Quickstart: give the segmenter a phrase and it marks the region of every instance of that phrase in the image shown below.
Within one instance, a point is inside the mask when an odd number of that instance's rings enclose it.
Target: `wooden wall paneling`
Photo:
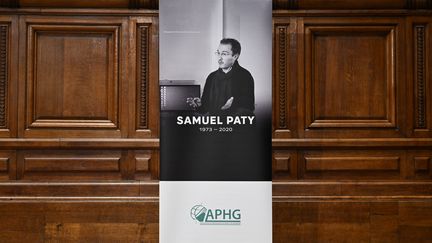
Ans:
[[[406,41],[408,60],[408,70],[407,74],[408,86],[407,92],[408,102],[408,112],[410,119],[407,120],[409,129],[409,135],[413,137],[432,137],[432,98],[432,77],[431,73],[432,65],[432,37],[432,27],[431,29],[432,21],[430,18],[420,17],[411,17],[407,19],[407,43]]]
[[[305,95],[305,36],[305,26],[303,17],[297,17],[297,24],[296,28],[297,38],[296,37],[297,43],[297,73],[296,77],[298,86],[296,106],[297,107],[297,111],[296,115],[298,136],[300,138],[305,138],[305,108],[306,110],[305,103],[306,98]]]
[[[299,153],[298,163],[299,171],[299,178],[304,179],[315,179],[350,180],[360,180],[365,179],[386,180],[398,180],[403,178],[406,161],[405,153],[398,151],[364,150],[347,150],[343,151],[339,150],[307,150]]]
[[[345,179],[335,180],[335,175],[333,178],[321,176],[322,179],[309,179],[294,181],[273,181],[273,200],[322,200],[334,200],[338,199],[353,200],[409,200],[414,199],[429,200],[432,196],[432,182],[423,180],[421,181],[406,180],[372,179],[370,178],[348,177],[345,172]]]
[[[126,8],[137,9],[141,8],[146,9],[158,9],[158,0],[95,0],[90,1],[82,0],[58,0],[54,1],[50,0],[6,0],[6,2],[12,2],[6,6],[15,7],[19,6],[22,7],[53,8]],[[12,3],[15,2],[15,4]]]
[[[138,180],[146,181],[157,180],[159,179],[159,151],[153,150],[154,151],[146,150],[139,150],[135,152],[135,157],[134,159],[136,167],[135,179]]]
[[[0,210],[0,222],[1,226],[0,235],[0,242],[11,242],[15,243],[24,242],[31,242],[40,243],[44,242],[43,237],[43,229],[44,225],[43,212],[44,206],[39,205],[35,206],[27,203],[25,207],[21,206],[14,205],[14,203],[8,204],[3,201],[2,206]]]
[[[424,180],[431,180],[432,178],[432,151],[426,150],[413,150],[408,153],[408,154],[407,158],[410,171],[409,175],[411,179]]]
[[[347,242],[351,241],[358,242],[370,242],[371,235],[370,232],[370,206],[369,202],[345,202],[341,201],[325,202],[289,201],[277,201],[273,203],[273,243],[300,242]]]
[[[278,138],[282,138],[297,137],[297,121],[296,117],[297,111],[297,62],[297,18],[273,18],[273,25],[274,47],[274,58],[273,99],[273,137]]]
[[[429,0],[407,0],[407,8],[414,9],[431,9],[432,7],[432,2]]]
[[[347,0],[336,0],[330,4],[324,0],[298,0],[298,5],[299,9],[402,9],[406,7],[406,0],[383,0],[379,1],[373,0],[355,1]]]
[[[57,203],[48,207],[45,216],[45,237],[52,237],[53,242],[69,242],[73,241],[78,242],[157,242],[158,238],[158,203],[154,201],[145,200],[134,202],[102,202],[65,204]]]
[[[401,19],[393,18],[381,18],[372,20],[365,18],[305,18],[304,27],[304,64],[305,68],[304,101],[304,119],[303,129],[306,137],[394,137],[404,137],[406,128],[405,119],[405,101],[404,55],[401,48],[404,38],[404,25]]]
[[[399,235],[399,206],[398,202],[391,201],[389,202],[371,202],[370,213],[371,238],[371,242],[397,242]]]
[[[387,9],[385,10],[394,9],[431,9],[432,5],[431,1],[427,0],[365,0],[361,1],[347,0],[334,0],[330,3],[325,0],[273,0],[273,9],[278,10],[348,10],[346,9],[355,10],[366,10]]]
[[[432,203],[429,199],[429,201],[417,202],[408,201],[404,202],[400,202],[399,211],[400,216],[399,223],[400,221],[399,234],[399,240],[402,242],[426,242],[432,240]]]
[[[6,181],[15,180],[16,178],[16,155],[15,151],[0,151],[0,181]]]
[[[16,133],[17,113],[16,109],[17,101],[17,80],[18,46],[16,41],[18,38],[18,16],[8,16],[4,15],[0,17],[0,137],[16,137]]]
[[[42,181],[63,181],[86,180],[120,180],[122,177],[122,164],[126,159],[121,151],[111,150],[102,151],[94,150],[45,150],[43,151],[33,150],[18,151],[17,162],[17,179],[21,180]]]
[[[19,137],[127,137],[127,106],[126,101],[127,95],[126,74],[123,70],[128,53],[127,46],[127,19],[119,17],[115,18],[78,18],[38,17],[22,16],[20,20],[20,50],[27,50],[20,53],[20,64]]]
[[[154,243],[158,242],[158,203],[151,200],[141,199],[143,200],[92,201],[90,202],[57,200],[50,203],[42,202],[30,202],[26,201],[16,202],[1,202],[0,217],[1,228],[0,231],[0,242],[139,242]]]
[[[369,201],[335,200],[331,201],[303,200],[276,200],[273,204],[273,243],[301,242],[427,242],[431,237],[431,202],[416,199],[408,201]],[[150,200],[143,199],[139,200],[81,201],[53,200],[49,203],[45,202],[17,201],[0,201],[0,220],[2,226],[0,232],[0,241],[5,242],[112,242],[158,242],[158,202]]]
[[[297,157],[297,150],[277,150],[273,152],[272,171],[272,181],[298,180],[297,169],[298,160]]]
[[[352,10],[399,9],[432,9],[432,3],[427,0],[365,0],[361,1],[349,0],[333,0],[330,5],[327,0],[273,0],[273,9],[278,10],[343,10],[348,9]],[[50,0],[4,0],[0,3],[0,7],[26,7],[49,8],[129,8],[133,9],[137,8],[152,9],[158,9],[158,0],[111,0],[107,1],[99,0],[88,1],[82,0],[75,0],[71,1],[65,0],[58,0],[54,1]]]
[[[0,3],[0,7],[15,8],[17,8],[19,5],[19,1],[17,0],[2,0]]]
[[[273,217],[274,221],[273,234],[274,235],[273,242],[277,243],[298,242],[414,242],[428,242],[432,235],[431,224],[431,203],[426,201],[416,200],[398,202],[396,201],[346,201],[338,200],[329,202],[323,201],[277,201],[273,203]]]
[[[92,179],[92,181],[84,180],[64,180],[62,181],[58,180],[25,180],[4,182],[0,184],[0,201],[6,198],[17,199],[16,197],[23,198],[30,200],[37,198],[40,200],[45,200],[65,198],[70,198],[80,200],[85,200],[115,198],[123,198],[127,197],[133,199],[138,197],[142,198],[157,198],[159,191],[158,183],[150,182],[146,183],[137,181],[101,180]]]
[[[159,136],[159,113],[160,105],[159,95],[158,50],[158,26],[156,18],[148,17],[135,17],[131,19],[129,31],[130,35],[129,44],[131,46],[130,65],[130,73],[129,85],[130,89],[129,104],[129,135],[131,137],[154,138]]]

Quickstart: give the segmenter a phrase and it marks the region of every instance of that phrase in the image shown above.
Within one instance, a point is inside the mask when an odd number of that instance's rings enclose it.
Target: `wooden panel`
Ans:
[[[159,177],[159,153],[155,151],[136,151],[135,154],[135,166],[136,170],[134,178],[137,180],[157,180]]]
[[[402,176],[403,173],[401,168],[405,169],[405,159],[403,154],[397,151],[386,152],[376,151],[335,151],[327,150],[325,151],[306,151],[302,153],[302,158],[299,159],[299,173],[300,178],[321,179],[359,179],[372,178],[377,179],[392,178],[396,179]]]
[[[414,160],[415,172],[417,177],[424,178],[432,178],[432,158],[430,157],[415,157]]]
[[[274,35],[274,70],[273,103],[274,107],[273,120],[273,136],[279,138],[285,137],[286,138],[296,136],[297,132],[297,120],[291,118],[295,116],[297,110],[295,105],[297,101],[297,88],[296,77],[297,73],[296,64],[296,47],[297,43],[296,36],[296,20],[280,18],[282,19],[274,19],[273,31]]]
[[[427,151],[423,150],[424,151],[415,150],[417,151],[410,151],[408,155],[408,161],[410,172],[410,178],[423,180],[428,179],[428,180],[432,179],[432,155],[431,151]]]
[[[404,115],[404,107],[399,105],[405,99],[398,87],[404,87],[401,77],[400,60],[401,53],[399,47],[402,24],[397,19],[382,19],[378,22],[372,23],[363,18],[349,19],[327,19],[311,18],[305,20],[303,26],[305,34],[304,39],[305,50],[304,63],[305,67],[304,71],[305,85],[299,93],[303,95],[304,103],[299,105],[299,117],[304,119],[304,132],[306,137],[336,136],[351,137],[401,136],[401,128],[405,129],[404,124],[400,124]],[[302,107],[304,105],[304,113]]]
[[[342,10],[351,9],[349,10],[358,9],[364,10],[385,9],[428,9],[432,8],[432,3],[427,0],[365,0],[361,1],[349,0],[333,0],[330,2],[327,0],[273,0],[273,9],[287,9],[291,10],[302,9],[312,10],[310,9],[329,10]]]
[[[320,202],[284,201],[273,203],[273,217],[274,221],[273,228],[273,242],[351,242],[429,242],[431,238],[431,201],[423,202],[419,200],[414,200],[410,202],[381,202],[377,201],[359,202],[344,202],[346,201]]]
[[[10,162],[10,158],[6,157],[0,157],[0,180],[8,180],[9,178],[9,172]]]
[[[346,176],[345,179],[337,181],[338,180],[320,181],[320,180],[276,182],[273,183],[273,198],[280,198],[297,199],[302,198],[339,199],[341,198],[359,200],[367,198],[380,199],[385,199],[402,198],[406,199],[421,198],[430,199],[432,195],[432,183],[429,181],[421,181],[416,182],[395,180],[396,181],[387,181],[379,180],[373,181],[365,180],[361,181],[355,180],[357,176]]]
[[[11,151],[0,151],[0,181],[14,180],[16,177],[16,161],[15,152]]]
[[[431,238],[431,202],[419,200],[405,201],[326,201],[277,201],[273,203],[273,242],[277,243],[296,242],[426,242]],[[67,242],[158,242],[158,202],[145,200],[139,201],[118,201],[113,200],[97,202],[59,201],[44,202],[36,201],[0,202],[0,242],[42,242],[46,241]]]
[[[425,202],[418,203],[410,202],[401,202],[400,209],[400,240],[404,242],[428,242],[432,237],[432,202],[429,201]]]
[[[415,57],[415,92],[416,96],[415,109],[416,113],[415,120],[415,129],[423,129],[427,128],[427,124],[426,113],[426,90],[427,92],[426,83],[427,78],[425,75],[426,68],[426,64],[425,60],[426,56],[425,50],[427,25],[422,24],[414,25],[415,45],[414,53]]]
[[[369,224],[370,218],[369,213],[370,207],[369,203],[363,203],[359,202],[355,203],[332,202],[328,203],[302,202],[278,202],[273,204],[273,233],[274,235],[273,242],[344,242],[348,241],[363,242],[369,242],[370,237],[369,228]]]
[[[56,1],[48,0],[7,0],[5,1],[16,2],[15,4],[11,3],[8,5],[11,7],[15,7],[19,4],[20,7],[31,7],[54,8],[138,8],[157,9],[159,0],[94,0],[90,1],[82,0],[54,0]]]
[[[393,74],[394,70],[394,27],[348,26],[350,27],[306,26],[306,51],[308,60],[307,81],[308,86],[306,91],[307,103],[307,128],[350,127],[395,127],[395,87]]]
[[[23,151],[18,153],[18,178],[26,180],[82,180],[97,179],[101,180],[114,179],[120,179],[122,163],[120,151],[53,151],[47,150],[45,151]]]
[[[119,166],[120,158],[89,158],[83,157],[85,158],[26,158],[24,162],[24,172],[61,172],[66,171],[75,172],[88,172],[92,171],[109,172],[119,172],[120,170]]]
[[[111,181],[93,180],[92,182],[80,181],[70,181],[58,182],[60,179],[56,181],[42,182],[31,181],[15,183],[4,183],[0,185],[0,195],[3,197],[21,197],[28,198],[35,197],[48,199],[52,197],[59,198],[69,197],[70,198],[76,198],[89,199],[93,197],[113,198],[120,197],[136,198],[138,197],[142,198],[146,197],[155,198],[159,195],[159,187],[157,182],[127,181]]]
[[[134,46],[134,52],[130,57],[132,62],[130,66],[131,68],[135,67],[135,70],[131,70],[131,74],[135,77],[130,79],[130,84],[131,95],[129,101],[130,117],[135,119],[130,119],[130,134],[135,137],[158,137],[159,133],[159,84],[158,61],[158,26],[154,23],[156,20],[152,18],[133,18],[130,27],[130,32],[132,35],[130,46]]]
[[[36,45],[34,52],[29,55],[29,59],[33,59],[36,63],[29,63],[35,66],[33,83],[28,85],[34,89],[29,91],[28,107],[32,107],[27,113],[30,120],[28,124],[28,128],[39,127],[98,127],[117,128],[118,99],[117,82],[116,77],[118,71],[113,69],[119,64],[115,62],[117,55],[118,29],[107,29],[112,33],[104,33],[82,27],[72,30],[68,30],[61,26],[45,28],[41,26],[31,26],[33,42],[28,45]],[[89,122],[79,120],[93,120],[94,125]]]
[[[331,10],[340,9],[403,9],[428,9],[432,8],[430,1],[424,0],[365,0],[361,1],[349,0],[332,0],[330,4],[327,0],[273,0],[273,8],[278,10],[287,9],[291,10],[300,9],[327,9]],[[0,6],[9,7],[46,7],[50,8],[54,7],[61,8],[140,8],[158,9],[158,0],[95,0],[91,1],[79,0],[58,0],[54,1],[50,0],[3,0],[0,4]]]
[[[7,101],[8,86],[9,80],[8,69],[9,60],[8,56],[9,52],[9,25],[0,25],[0,129],[4,129],[7,128],[8,113],[7,110],[8,106]]]
[[[0,242],[12,242],[16,243],[23,242],[43,242],[43,231],[41,231],[44,224],[44,220],[42,216],[40,207],[33,207],[29,205],[25,207],[5,206],[8,204],[3,204],[4,207],[1,209],[0,218],[0,223],[1,227],[0,234]]]
[[[9,164],[9,158],[0,158],[0,173],[5,172],[9,171],[8,170]]]
[[[27,62],[25,73],[22,77],[25,81],[26,91],[21,102],[25,102],[25,126],[19,130],[26,136],[62,136],[66,137],[99,136],[119,137],[126,134],[127,123],[124,116],[123,101],[127,96],[123,91],[125,79],[121,70],[123,57],[127,53],[126,46],[122,39],[124,35],[121,31],[121,26],[126,27],[121,18],[104,20],[62,19],[61,21],[52,19],[37,19],[23,18],[21,22],[21,32],[27,36],[28,42],[22,41],[21,45],[26,47],[27,55],[21,55]]]
[[[355,157],[331,157],[321,158],[305,157],[306,167],[306,172],[319,171],[346,171],[383,170],[399,170],[399,157],[367,157],[363,158]]]
[[[397,214],[395,215],[382,215],[381,216],[382,212],[377,212],[377,215],[371,215],[370,232],[371,239],[370,242],[382,243],[383,242],[398,242],[399,236],[399,227]]]
[[[274,181],[285,180],[297,179],[297,152],[295,151],[274,151],[273,156],[272,170],[273,172],[272,178]]]
[[[50,223],[45,226],[45,242],[145,242],[146,238],[144,237],[146,232],[146,226],[135,223],[62,223]],[[157,229],[153,227],[152,228],[157,234]]]
[[[429,98],[432,97],[432,76],[430,71],[432,66],[432,37],[432,27],[431,29],[432,20],[428,18],[417,17],[408,19],[407,38],[408,36],[407,47],[407,51],[409,59],[408,79],[409,81],[408,91],[409,109],[411,118],[408,122],[410,132],[410,136],[419,137],[428,137],[432,136],[432,99]]]
[[[144,242],[154,243],[158,242],[158,206],[157,202],[146,200],[139,201],[112,201],[90,202],[68,201],[44,203],[34,201],[30,202],[9,203],[4,201],[1,203],[0,216],[0,241],[5,242]]]
[[[138,104],[137,109],[138,113],[137,120],[137,129],[148,129],[148,109],[149,105],[148,98],[149,94],[148,89],[149,80],[148,73],[149,69],[148,65],[149,61],[149,25],[137,25],[137,48],[138,52],[137,59],[137,67],[138,85],[137,89],[139,92],[137,99]]]
[[[17,112],[15,108],[17,100],[17,96],[16,89],[17,85],[16,81],[17,77],[17,71],[16,66],[17,62],[18,46],[14,40],[18,39],[17,32],[17,17],[4,16],[0,16],[0,137],[12,137],[16,136],[16,116]]]

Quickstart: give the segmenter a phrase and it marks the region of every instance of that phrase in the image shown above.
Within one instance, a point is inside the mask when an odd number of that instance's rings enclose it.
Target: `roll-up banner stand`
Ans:
[[[159,5],[161,125],[160,150],[160,243],[272,243],[272,202],[271,157],[272,49],[272,0],[160,0]]]

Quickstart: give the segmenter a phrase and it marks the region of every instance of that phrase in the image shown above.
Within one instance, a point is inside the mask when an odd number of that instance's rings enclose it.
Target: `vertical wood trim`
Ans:
[[[138,68],[139,86],[138,88],[139,92],[139,96],[138,98],[139,102],[139,106],[138,110],[139,110],[138,124],[137,129],[147,129],[148,127],[148,79],[148,45],[149,37],[148,30],[149,32],[148,26],[138,26],[139,40],[139,53],[138,58],[139,58],[138,62],[139,64]]]
[[[287,51],[288,43],[287,36],[288,30],[288,26],[277,26],[278,38],[278,68],[279,66],[278,75],[278,79],[279,91],[278,93],[279,97],[278,104],[278,108],[277,106],[279,116],[278,119],[278,124],[277,128],[287,128],[286,114],[287,112],[286,98],[287,88],[287,58],[288,54]]]
[[[2,24],[0,27],[0,128],[7,128],[7,93],[8,87],[7,89],[8,83],[8,26]]]
[[[427,124],[426,117],[426,100],[425,93],[426,95],[425,82],[425,25],[417,25],[414,27],[415,31],[415,70],[416,96],[415,107],[416,115],[415,119],[416,119],[415,125],[417,129],[425,129]]]

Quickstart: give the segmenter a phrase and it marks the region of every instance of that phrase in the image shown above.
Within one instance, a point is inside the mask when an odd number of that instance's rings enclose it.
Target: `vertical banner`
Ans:
[[[160,142],[161,161],[160,167],[160,243],[192,243],[196,242],[217,243],[272,243],[272,194],[271,171],[271,117],[272,73],[272,0],[159,0],[160,46],[161,137]]]

